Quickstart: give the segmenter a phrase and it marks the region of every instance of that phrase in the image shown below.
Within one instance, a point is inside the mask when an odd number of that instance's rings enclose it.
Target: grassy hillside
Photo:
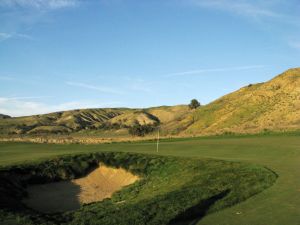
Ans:
[[[23,135],[30,136],[65,134],[74,136],[95,136],[103,138],[127,138],[132,136],[128,132],[131,127],[137,124],[143,126],[152,126],[155,130],[160,128],[162,136],[181,136],[206,135],[228,133],[258,133],[264,131],[273,131],[300,130],[300,68],[291,69],[269,81],[265,83],[251,84],[237,91],[220,98],[210,104],[200,107],[195,110],[191,110],[187,105],[169,106],[164,106],[145,109],[128,109],[124,108],[102,109],[87,109],[75,110],[32,116],[14,118],[0,117],[0,136],[10,137]],[[155,134],[148,133],[148,137]]]
[[[269,82],[250,85],[244,87],[237,91],[223,97],[207,105],[196,110],[193,114],[187,118],[191,121],[195,121],[183,132],[186,134],[212,134],[229,132],[242,133],[256,133],[268,130],[296,130],[300,128],[300,68],[295,69],[291,69],[269,81]]]

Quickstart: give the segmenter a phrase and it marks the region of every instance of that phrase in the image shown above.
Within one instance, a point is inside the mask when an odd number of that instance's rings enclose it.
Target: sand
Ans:
[[[83,178],[76,179],[69,181],[58,182],[39,185],[32,185],[27,188],[28,198],[24,199],[22,203],[35,210],[46,213],[50,213],[74,210],[78,209],[83,204],[101,201],[106,198],[110,198],[114,192],[119,191],[123,187],[131,184],[138,180],[138,177],[123,169],[119,168],[119,169],[109,167],[102,165]]]

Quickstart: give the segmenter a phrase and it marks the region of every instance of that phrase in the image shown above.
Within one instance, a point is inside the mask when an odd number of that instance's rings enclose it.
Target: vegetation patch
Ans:
[[[271,171],[262,167],[247,164],[208,159],[193,159],[110,152],[101,152],[89,154],[64,156],[41,162],[12,166],[3,167],[0,171],[0,220],[13,224],[43,224],[47,225],[66,224],[76,225],[81,224],[110,224],[126,225],[137,224],[141,225],[146,224],[173,224],[193,220],[198,220],[207,214],[233,205],[254,195],[271,186],[275,181],[277,176]],[[27,196],[26,187],[31,184],[42,184],[82,177],[102,162],[109,167],[122,168],[142,178],[134,183],[113,194],[111,198],[99,202],[83,205],[79,210],[52,214],[42,214],[27,207],[21,202]]]
[[[145,135],[154,131],[156,131],[154,130],[158,128],[154,125],[146,125],[134,124],[133,126],[129,128],[129,133],[134,136],[145,136]]]

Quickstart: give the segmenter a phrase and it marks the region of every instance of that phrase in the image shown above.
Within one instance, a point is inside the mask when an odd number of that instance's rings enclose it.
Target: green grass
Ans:
[[[300,181],[299,177],[300,165],[300,140],[299,136],[279,136],[240,137],[191,139],[162,142],[160,146],[159,155],[170,155],[184,157],[200,158],[206,157],[231,161],[238,161],[257,164],[265,166],[276,172],[280,176],[272,187],[257,195],[237,205],[206,216],[197,225],[207,225],[211,224],[224,225],[233,225],[237,224],[254,225],[299,225],[300,217]],[[0,165],[4,166],[21,163],[25,161],[40,160],[58,155],[62,155],[72,153],[83,153],[99,151],[119,151],[157,154],[155,144],[150,142],[142,143],[121,143],[97,145],[60,145],[40,144],[18,143],[0,143]]]
[[[208,213],[214,212],[243,201],[273,185],[277,178],[276,174],[265,168],[244,163],[232,162],[221,160],[184,158],[120,152],[97,152],[99,153],[72,155],[59,157],[41,162],[34,162],[13,166],[8,166],[0,170],[0,206],[6,210],[0,210],[0,220],[7,222],[8,218],[17,220],[19,225],[63,225],[70,224],[75,225],[80,224],[91,225],[95,224],[108,225],[130,225],[134,224],[143,225],[166,225],[182,223],[187,224],[194,221],[198,221]],[[49,183],[54,181],[67,180],[82,176],[100,163],[114,167],[122,167],[140,176],[140,180],[116,193],[109,199],[84,206],[73,212],[60,213],[44,215],[28,209],[21,204],[21,200],[24,196],[24,184]],[[75,193],[73,201],[78,201]]]

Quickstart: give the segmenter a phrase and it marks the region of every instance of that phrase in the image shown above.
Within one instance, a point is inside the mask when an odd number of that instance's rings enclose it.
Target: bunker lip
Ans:
[[[34,210],[44,213],[52,213],[68,211],[79,209],[82,204],[86,204],[101,201],[112,196],[112,194],[133,183],[140,179],[139,177],[121,168],[117,168],[109,167],[101,163],[99,166],[84,177],[67,181],[63,181],[44,184],[32,185],[28,186],[27,190],[28,194],[27,198],[23,199],[23,203]]]

